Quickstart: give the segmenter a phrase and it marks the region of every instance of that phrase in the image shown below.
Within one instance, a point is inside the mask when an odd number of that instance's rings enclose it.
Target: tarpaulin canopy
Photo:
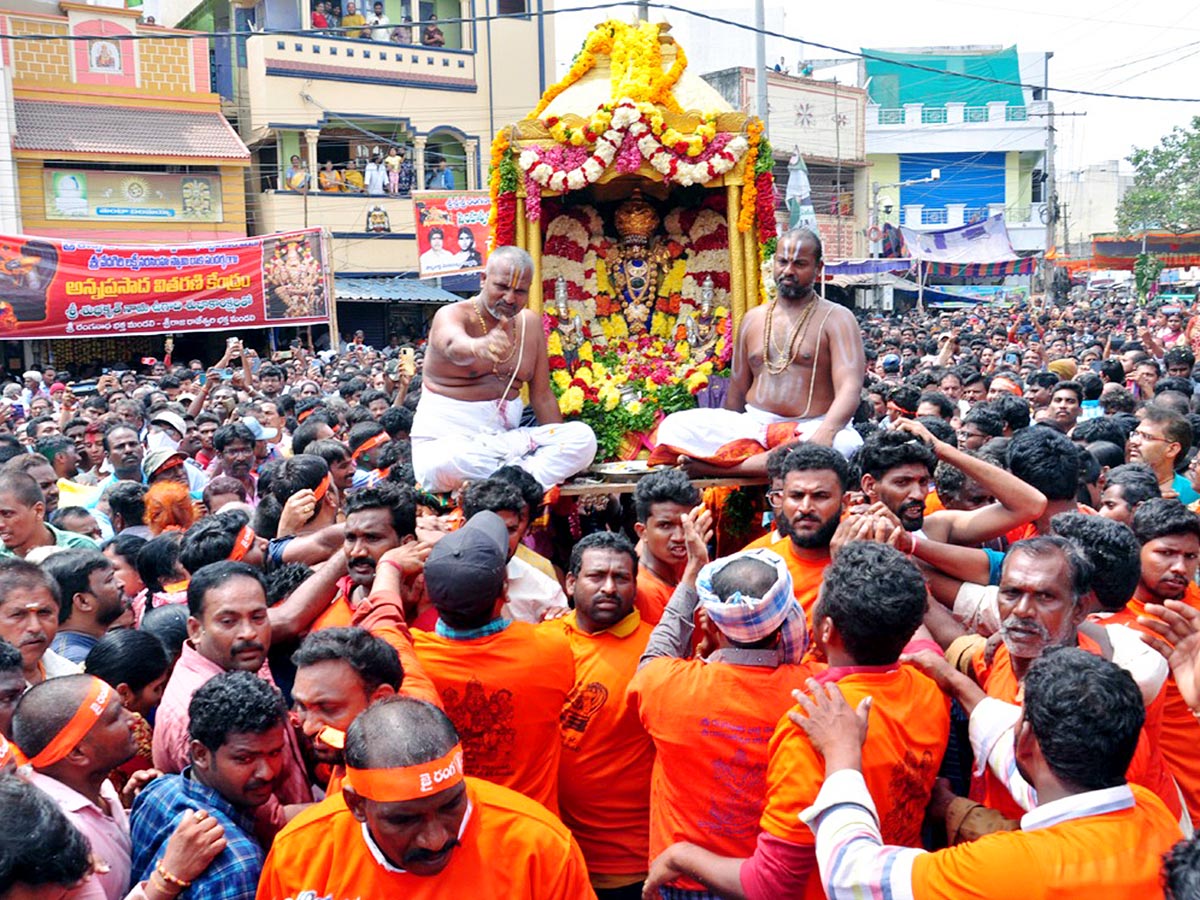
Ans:
[[[1099,235],[1094,237],[1092,258],[1096,269],[1132,269],[1137,256],[1144,252],[1154,255],[1167,267],[1183,267],[1200,265],[1200,232],[1191,232],[1179,234],[1168,232],[1147,232],[1127,236],[1113,235]]]
[[[986,265],[1021,261],[1013,248],[1008,235],[1003,214],[996,214],[976,223],[947,229],[924,231],[904,226],[899,229],[908,255],[923,263],[969,265]]]
[[[896,258],[876,259],[851,259],[826,262],[824,266],[824,276],[826,280],[832,280],[838,276],[847,276],[870,275],[894,272],[907,272],[912,266],[912,260],[907,258]]]
[[[940,108],[949,102],[962,102],[969,106],[983,106],[990,102],[1004,101],[1011,106],[1024,106],[1018,49],[1014,46],[996,52],[950,53],[903,53],[873,49],[863,49],[864,63],[871,100],[884,108],[900,108],[911,102]],[[980,76],[985,80],[962,78],[962,74]],[[946,74],[937,74],[926,69],[933,69]]]

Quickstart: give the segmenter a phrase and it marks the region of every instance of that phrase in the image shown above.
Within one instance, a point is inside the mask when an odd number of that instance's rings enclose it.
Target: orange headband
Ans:
[[[298,423],[303,423],[306,419],[321,407],[314,406],[298,414],[297,419]]]
[[[184,462],[183,458],[177,456],[170,458],[158,467],[153,474],[156,474],[167,471],[175,467],[182,466]]]
[[[256,535],[248,523],[241,529],[235,541],[235,544],[228,558],[231,561],[241,561],[254,542]]]
[[[83,701],[70,720],[42,751],[28,761],[34,769],[46,768],[62,760],[78,745],[100,718],[112,694],[112,688],[101,679],[93,677],[91,686]]]
[[[317,740],[331,748],[339,750],[343,750],[345,745],[345,732],[334,728],[330,726],[326,726],[320,730],[316,736]]]
[[[354,451],[351,455],[352,459],[358,461],[359,457],[372,449],[390,441],[390,437],[386,431],[381,431],[380,433],[367,440]]]
[[[314,490],[314,500],[319,503],[327,493],[331,483],[331,475],[327,474]]]
[[[359,769],[347,767],[346,780],[356,793],[365,798],[379,802],[404,802],[423,798],[455,786],[464,779],[462,744],[456,744],[446,755],[433,761],[408,766],[378,769]]]
[[[1015,395],[1019,397],[1023,396],[1022,390],[1016,383],[1009,379],[1001,377],[992,379],[991,386],[999,388]]]
[[[909,410],[902,407],[892,401],[888,401],[887,408],[890,410],[912,416],[916,415],[915,410]]]

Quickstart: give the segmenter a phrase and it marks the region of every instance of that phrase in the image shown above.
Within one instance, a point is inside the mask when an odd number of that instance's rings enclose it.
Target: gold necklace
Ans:
[[[510,340],[511,345],[508,354],[502,359],[493,359],[492,373],[498,378],[503,379],[498,367],[511,361],[517,349],[515,340]],[[478,297],[472,303],[472,307],[480,324],[482,332],[481,336],[485,336],[489,333],[489,329],[483,317]],[[504,330],[502,324],[500,329]]]
[[[769,304],[766,314],[764,327],[763,366],[769,374],[776,375],[785,371],[793,361],[802,329],[807,333],[807,325],[811,319],[816,304],[815,300],[802,313],[794,325],[784,348],[778,348],[773,342],[773,317],[778,298]],[[777,350],[783,350],[783,355],[776,361],[771,358]]]

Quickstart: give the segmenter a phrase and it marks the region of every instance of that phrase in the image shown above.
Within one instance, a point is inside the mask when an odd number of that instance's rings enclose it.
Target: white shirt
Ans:
[[[372,26],[371,31],[372,39],[378,42],[388,42],[390,39],[390,21],[386,14],[380,15],[376,15],[372,14],[367,20],[368,25]]]
[[[556,608],[566,608],[568,604],[564,592],[557,581],[518,557],[512,557],[506,567],[508,581],[506,593],[507,601],[501,614],[508,618],[533,623],[541,622],[546,611]]]
[[[364,175],[365,186],[368,194],[377,195],[382,195],[385,191],[385,187],[387,180],[386,167],[381,163],[372,161],[367,163]]]

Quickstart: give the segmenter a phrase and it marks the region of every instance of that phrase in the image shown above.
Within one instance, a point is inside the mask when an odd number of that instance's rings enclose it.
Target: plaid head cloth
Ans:
[[[782,663],[799,663],[807,648],[808,638],[804,612],[794,596],[791,575],[782,557],[765,547],[742,552],[711,562],[701,570],[697,579],[697,592],[705,612],[722,633],[732,640],[741,643],[753,643],[780,629],[779,649]],[[761,598],[737,590],[723,602],[712,589],[712,582],[717,573],[732,562],[747,558],[753,559],[771,566],[776,574],[775,582]]]

